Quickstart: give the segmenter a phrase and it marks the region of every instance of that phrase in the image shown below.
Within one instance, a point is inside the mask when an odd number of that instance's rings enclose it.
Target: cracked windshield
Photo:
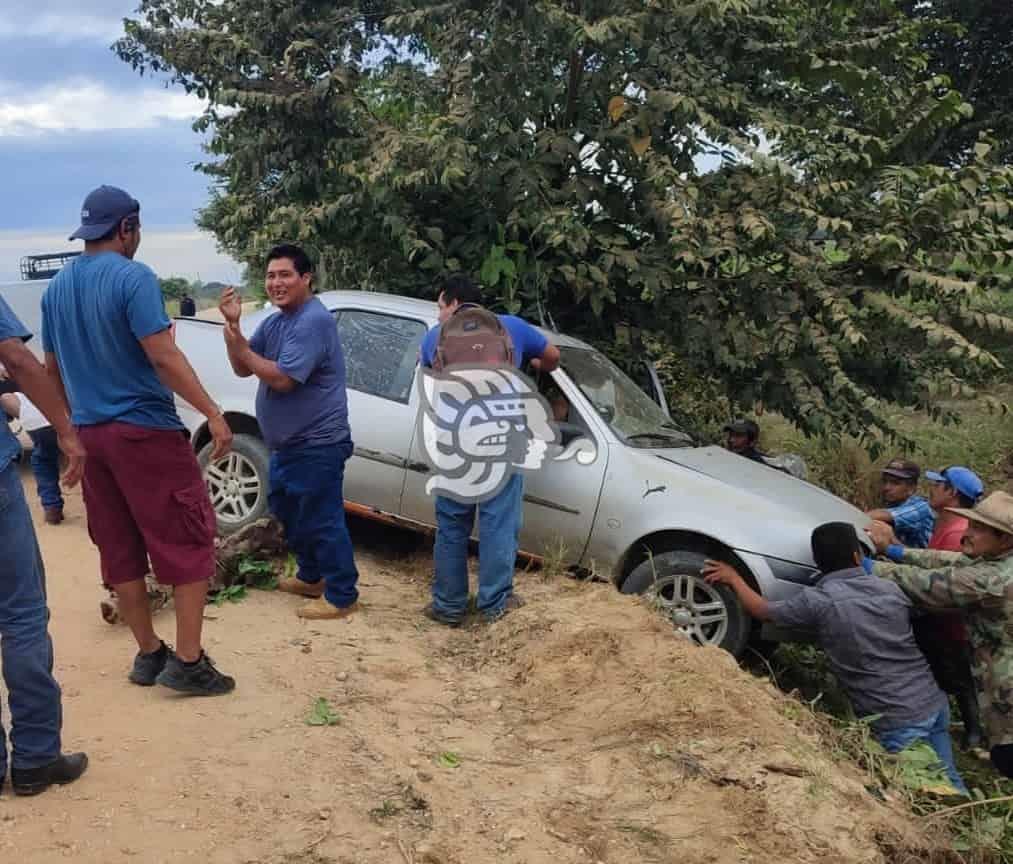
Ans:
[[[691,437],[676,426],[663,410],[618,367],[602,354],[596,351],[566,347],[561,349],[561,366],[574,381],[598,413],[628,445],[646,447],[684,447],[694,445]]]

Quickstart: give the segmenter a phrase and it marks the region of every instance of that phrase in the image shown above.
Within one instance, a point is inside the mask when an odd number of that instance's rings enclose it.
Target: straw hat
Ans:
[[[957,508],[945,508],[949,511],[960,515],[966,518],[989,526],[1001,532],[1013,535],[1013,495],[1002,491],[992,493],[977,504],[973,509]]]

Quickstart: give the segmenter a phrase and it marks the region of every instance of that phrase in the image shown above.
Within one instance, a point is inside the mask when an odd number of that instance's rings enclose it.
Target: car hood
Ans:
[[[661,460],[702,474],[768,502],[787,519],[795,515],[799,523],[815,526],[824,522],[837,521],[850,522],[855,525],[860,537],[864,537],[864,529],[870,522],[869,518],[859,509],[822,488],[716,446],[710,447],[655,450],[654,455]]]

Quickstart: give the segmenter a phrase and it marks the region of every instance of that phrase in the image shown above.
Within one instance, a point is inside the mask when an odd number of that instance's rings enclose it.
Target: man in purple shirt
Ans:
[[[225,338],[231,366],[239,377],[255,376],[260,380],[256,402],[257,419],[271,454],[269,506],[284,526],[288,546],[295,552],[299,565],[298,576],[282,579],[278,589],[312,599],[296,612],[300,617],[314,619],[344,618],[357,611],[357,571],[344,513],[342,486],[344,465],[354,450],[348,420],[345,363],[334,317],[312,293],[313,266],[306,252],[296,245],[282,244],[269,251],[266,281],[268,295],[279,311],[264,319],[248,342],[240,330],[241,302],[234,289],[225,289],[219,306],[226,321]]]

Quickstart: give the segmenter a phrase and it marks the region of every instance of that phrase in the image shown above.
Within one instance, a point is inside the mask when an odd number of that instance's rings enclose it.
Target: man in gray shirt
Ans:
[[[801,591],[789,600],[769,602],[752,589],[735,569],[725,562],[708,561],[702,571],[709,582],[729,585],[752,616],[785,628],[815,632],[843,689],[848,694],[857,717],[877,717],[870,723],[873,734],[887,752],[896,752],[920,740],[927,741],[939,756],[954,787],[964,794],[968,793],[956,768],[949,732],[949,706],[915,640],[910,622],[911,602],[895,584],[867,573],[863,567],[864,554],[853,525],[841,522],[823,524],[813,531],[811,542],[815,562],[823,575],[817,584]]]

